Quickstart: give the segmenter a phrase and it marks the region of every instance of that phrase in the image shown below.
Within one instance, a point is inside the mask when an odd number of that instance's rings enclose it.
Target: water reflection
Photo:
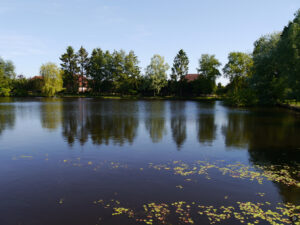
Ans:
[[[254,162],[269,163],[275,164],[279,162],[286,161],[291,162],[300,160],[299,156],[300,137],[299,139],[300,125],[299,115],[294,114],[280,109],[275,109],[269,110],[263,109],[255,109],[251,111],[232,111],[227,114],[227,124],[221,128],[225,139],[225,143],[227,147],[243,148],[247,147],[251,158]]]
[[[172,102],[170,103],[171,119],[171,123],[172,135],[173,139],[176,144],[178,149],[180,149],[184,142],[185,142],[187,134],[186,133],[186,127],[185,102],[183,101],[175,101],[177,102]]]
[[[78,100],[74,102],[74,101],[67,102],[63,105],[62,126],[62,134],[71,146],[74,144],[75,140],[79,140],[79,141],[82,145],[88,141],[88,133],[86,130],[86,115],[84,115],[85,109],[84,110],[85,105],[83,101],[79,98]]]
[[[10,104],[5,104],[10,102],[11,101],[7,98],[2,98],[0,104],[0,135],[7,129],[11,129],[14,127],[15,123],[15,106]]]
[[[211,144],[216,138],[216,134],[217,126],[215,122],[215,111],[214,113],[215,106],[215,102],[211,102],[213,103],[199,104],[197,105],[198,109],[198,114],[197,121],[196,126],[197,124],[197,133],[198,141],[203,144]]]
[[[113,144],[123,145],[125,142],[132,143],[137,135],[138,121],[136,114],[138,111],[137,103],[133,101],[129,102],[98,101],[91,101],[80,99],[76,102],[70,102],[63,105],[62,134],[71,146],[77,139],[82,145],[87,142],[90,136],[93,143],[99,145],[104,144],[109,145],[111,140]]]
[[[299,115],[293,113],[289,113],[280,109],[274,109],[270,110],[264,109],[253,109],[255,110],[245,112],[237,111],[231,111],[227,117],[227,125],[222,127],[222,131],[225,137],[225,143],[227,147],[243,148],[247,147],[250,162],[254,165],[283,165],[273,169],[279,172],[285,166],[289,167],[288,172],[290,176],[299,181],[300,179],[300,174],[294,173],[300,161],[300,128]],[[285,202],[291,202],[295,204],[300,204],[300,189],[296,187],[273,183],[278,188],[278,192]]]
[[[53,131],[57,129],[61,124],[62,116],[62,112],[63,108],[62,99],[47,98],[43,98],[41,101],[40,107],[40,111],[41,117],[40,115],[41,123],[42,127],[48,129],[49,131]]]
[[[46,213],[52,206],[56,211],[58,203],[60,216],[64,217],[63,207],[69,209],[78,202],[85,204],[78,212],[88,208],[92,201],[109,195],[135,204],[140,201],[162,202],[163,198],[170,200],[186,200],[193,201],[197,198],[206,203],[225,201],[224,195],[232,194],[227,201],[232,203],[232,199],[257,201],[257,192],[264,192],[266,197],[263,201],[276,202],[282,200],[299,205],[300,188],[283,182],[277,182],[274,178],[267,181],[268,176],[264,177],[264,181],[260,187],[258,182],[249,182],[249,179],[243,179],[249,170],[254,169],[251,165],[261,165],[260,169],[265,170],[265,174],[273,168],[279,175],[282,167],[288,172],[281,175],[300,181],[300,175],[294,164],[299,164],[300,132],[300,118],[288,111],[274,108],[270,109],[231,109],[214,102],[172,101],[114,101],[94,99],[39,99],[35,98],[0,102],[0,133],[1,137],[0,150],[3,142],[12,151],[0,151],[2,191],[2,208],[14,213],[19,208],[19,212],[29,215],[23,205],[13,199],[23,199],[28,202],[30,211],[33,203],[38,211],[42,205]],[[218,165],[224,169],[225,165],[236,164],[240,160],[244,166],[234,171],[228,179],[216,171],[205,174],[211,165]],[[187,179],[187,175],[199,159],[202,169],[198,177],[194,177],[200,170]],[[121,145],[123,150],[98,151],[99,145]],[[202,152],[198,150],[199,143],[207,145]],[[160,165],[154,172],[147,165]],[[137,151],[132,151],[125,144],[132,144]],[[87,147],[91,151],[79,151],[83,149],[78,143]],[[66,204],[59,204],[59,198],[65,198]],[[160,142],[159,146],[149,143],[146,138],[155,143]],[[211,175],[212,182],[206,180],[206,175]],[[164,164],[166,169],[162,174],[160,169]],[[2,132],[11,128],[14,132]],[[41,139],[35,141],[35,133]],[[59,218],[55,212],[51,218]],[[70,152],[66,142],[73,148]],[[170,169],[170,161],[174,166],[173,170]],[[147,142],[149,147],[142,149]],[[186,163],[176,165],[180,161]],[[67,197],[64,193],[71,193]],[[62,224],[60,222],[48,224]],[[175,143],[176,147],[169,143]],[[76,212],[72,215],[80,215]],[[184,169],[187,164],[188,169]]]
[[[116,144],[122,145],[127,142],[132,144],[137,134],[138,123],[138,119],[136,115],[138,112],[138,107],[137,102],[133,101],[117,102],[105,102],[93,103],[88,104],[88,111],[86,127],[89,133],[94,144],[104,144],[108,145],[111,139],[115,145]]]
[[[146,113],[145,126],[149,133],[151,138],[152,142],[156,143],[162,140],[163,136],[167,133],[165,125],[165,102],[161,101],[149,101],[151,102],[147,102],[145,107]]]
[[[227,116],[227,123],[226,125],[222,127],[222,132],[225,138],[225,144],[227,147],[246,148],[249,142],[249,139],[251,131],[250,127],[249,127],[251,122],[251,118],[247,112],[239,111],[237,112],[229,112]]]

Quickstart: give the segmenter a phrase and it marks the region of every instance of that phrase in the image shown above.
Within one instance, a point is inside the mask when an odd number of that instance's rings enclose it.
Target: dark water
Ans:
[[[140,101],[81,99],[15,99],[1,98],[0,103],[0,225],[41,225],[162,224],[212,224],[217,215],[209,216],[208,205],[217,208],[213,213],[218,214],[221,206],[234,207],[236,212],[246,217],[241,219],[232,212],[231,217],[214,222],[221,224],[235,224],[246,223],[270,224],[270,221],[248,215],[241,208],[238,202],[253,204],[264,204],[261,208],[266,211],[271,210],[282,215],[276,208],[281,203],[289,203],[294,207],[300,206],[300,116],[292,112],[277,108],[236,109],[223,106],[221,102],[167,101]],[[293,218],[290,214],[282,224],[297,223],[299,214],[296,208]],[[256,179],[254,172],[259,172],[263,180]],[[198,213],[202,205],[207,211],[203,214]],[[179,201],[184,201],[181,208],[176,207]],[[111,215],[119,210],[123,212],[118,215]]]

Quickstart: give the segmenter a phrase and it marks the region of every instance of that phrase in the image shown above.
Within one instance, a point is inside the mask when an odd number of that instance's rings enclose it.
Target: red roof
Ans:
[[[33,80],[34,79],[43,79],[43,77],[41,76],[35,76],[31,78],[29,78]]]
[[[189,82],[196,80],[199,76],[199,74],[187,74],[185,77],[185,79]]]

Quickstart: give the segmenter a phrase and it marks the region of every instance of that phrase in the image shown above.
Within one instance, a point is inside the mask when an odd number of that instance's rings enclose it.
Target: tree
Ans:
[[[300,9],[295,14],[295,18],[284,28],[279,41],[278,40],[276,59],[277,57],[277,63],[279,67],[278,72],[281,78],[286,80],[290,91],[293,97],[299,101],[300,99]]]
[[[43,64],[40,69],[40,76],[44,77],[43,78],[44,84],[42,88],[42,92],[47,96],[54,96],[55,94],[56,93],[62,90],[63,84],[62,75],[62,71],[58,68],[56,64],[52,63],[45,63],[47,64]]]
[[[169,65],[168,64],[164,62],[164,57],[160,56],[161,55],[155,54],[151,59],[150,65],[147,66],[146,71],[146,76],[148,76],[150,78],[151,82],[151,87],[154,91],[154,95],[157,94],[159,94],[161,89],[167,84],[167,75],[166,71],[169,69]]]
[[[15,73],[14,71],[15,69],[14,65],[11,61],[7,61],[3,60],[0,56],[0,96],[9,96],[12,86],[12,79],[16,78],[15,77]]]
[[[228,63],[224,66],[223,71],[225,77],[229,78],[230,82],[231,82],[231,86],[234,90],[235,91],[240,88],[246,82],[246,78],[249,78],[251,75],[251,70],[253,65],[253,61],[251,56],[248,54],[240,52],[230,52],[228,56]]]
[[[272,34],[263,36],[257,40],[254,44],[253,59],[253,74],[251,80],[251,87],[255,92],[258,98],[260,104],[276,104],[280,99],[284,99],[286,87],[285,86],[286,82],[284,77],[280,75],[280,73],[277,55],[278,53],[278,43],[280,39],[280,33],[276,33]]]
[[[253,65],[253,61],[251,55],[245,53],[239,52],[230,52],[228,56],[228,63],[224,66],[223,71],[225,77],[229,78],[230,82],[234,82],[245,78],[250,76],[251,69]]]
[[[188,68],[189,60],[185,52],[181,49],[178,53],[174,59],[173,66],[171,70],[172,70],[171,78],[173,81],[177,81],[185,79],[183,78],[188,74],[189,66]]]
[[[75,53],[73,47],[69,46],[68,46],[65,53],[60,57],[61,62],[62,60],[61,66],[63,70],[63,77],[64,85],[67,89],[67,91],[72,92],[74,92],[73,93],[78,91],[78,79],[76,75],[77,72],[79,72],[78,61],[78,57]]]
[[[80,73],[82,86],[81,86],[83,91],[83,89],[85,84],[84,79],[86,78],[87,72],[86,73],[89,61],[88,54],[88,53],[85,48],[81,47],[77,53],[79,69]]]
[[[122,92],[123,92],[124,88],[124,85],[122,88],[122,86],[126,80],[126,76],[124,68],[125,58],[126,53],[122,50],[120,51],[114,51],[112,54],[112,59],[111,64],[112,62],[110,69],[112,77],[115,90],[115,91]]]
[[[104,52],[99,48],[95,48],[97,49],[93,49],[87,68],[87,73],[88,75],[91,79],[91,84],[93,92],[98,93],[109,90],[111,85],[110,84],[112,81],[112,75],[111,71],[112,63],[112,57],[109,51]]]
[[[129,54],[126,55],[124,61],[124,66],[125,74],[126,74],[129,85],[129,91],[132,92],[136,92],[134,91],[138,89],[138,82],[141,75],[140,67],[138,66],[139,62],[138,58],[137,57],[133,51],[130,51]]]
[[[188,74],[189,66],[188,68],[189,60],[185,52],[181,49],[178,53],[174,59],[172,70],[171,79],[171,88],[173,93],[176,93],[179,88],[180,94],[181,97],[182,95],[182,91],[185,79],[184,79],[187,74]]]
[[[214,89],[215,89],[216,85],[215,81],[217,77],[219,77],[221,74],[218,68],[219,66],[220,68],[221,64],[215,57],[215,55],[203,54],[199,60],[199,68],[197,68],[198,73],[200,74],[200,78],[202,78],[204,82],[205,81],[207,88],[207,93],[205,94],[209,94],[213,93]]]
[[[26,79],[23,75],[19,75],[16,77],[17,78],[12,80],[12,92],[14,96],[26,96],[28,95],[28,91],[32,91],[31,88],[30,84],[29,79]]]

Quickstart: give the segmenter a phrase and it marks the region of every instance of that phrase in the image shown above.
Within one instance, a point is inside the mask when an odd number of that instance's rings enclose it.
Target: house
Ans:
[[[90,90],[89,86],[88,88],[88,83],[89,83],[87,78],[85,76],[79,75],[75,75],[78,76],[78,92],[81,93],[79,92],[83,93]]]
[[[187,74],[184,79],[188,80],[187,81],[187,82],[191,82],[197,80],[198,79],[200,75],[198,74]]]

